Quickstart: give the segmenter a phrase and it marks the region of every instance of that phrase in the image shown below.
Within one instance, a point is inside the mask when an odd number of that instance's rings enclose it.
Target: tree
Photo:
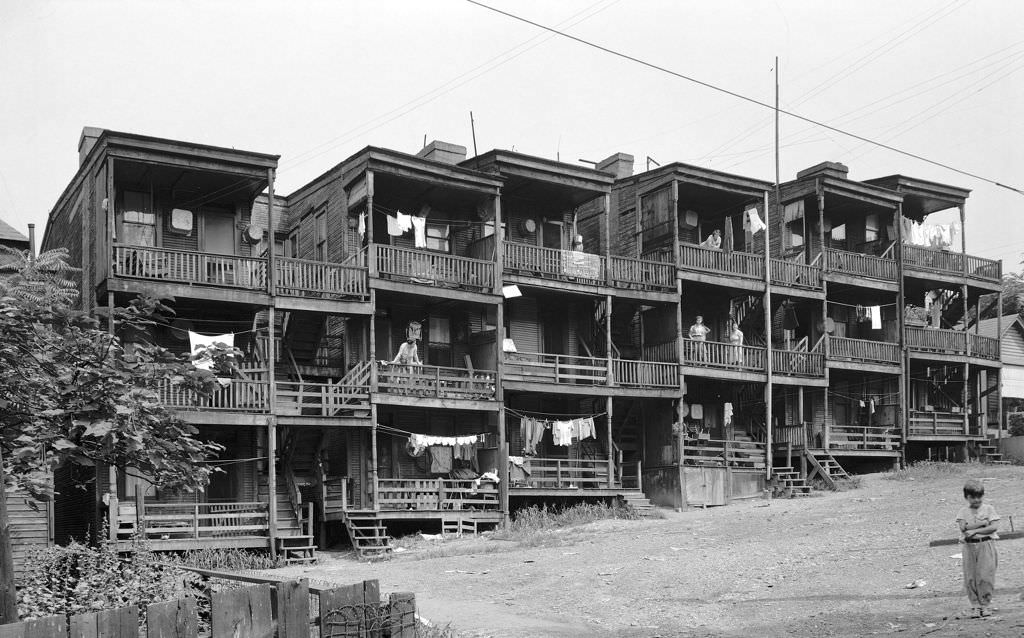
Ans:
[[[0,266],[0,406],[0,475],[7,490],[23,490],[37,499],[51,499],[53,490],[50,479],[55,468],[68,463],[90,466],[114,466],[123,471],[137,471],[161,489],[192,491],[203,489],[216,469],[208,462],[222,447],[198,439],[198,430],[175,416],[160,401],[160,390],[171,387],[206,396],[218,387],[215,371],[195,369],[186,358],[143,339],[125,343],[94,318],[71,307],[77,295],[71,276],[75,270],[67,265],[67,252],[61,249],[34,257],[5,248],[6,262]],[[173,312],[156,299],[141,296],[125,308],[111,308],[107,320],[113,322],[117,332],[145,335],[150,327],[168,320]],[[10,537],[5,511],[0,510],[0,559],[10,558]],[[5,600],[6,582],[0,582],[0,624],[18,620]],[[218,348],[212,352],[216,371],[230,366],[231,352]],[[4,581],[14,578],[9,565],[1,565]]]

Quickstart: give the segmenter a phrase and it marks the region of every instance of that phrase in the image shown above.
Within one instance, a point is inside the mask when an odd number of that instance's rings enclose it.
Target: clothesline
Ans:
[[[458,219],[442,218],[428,215],[426,218],[430,223],[443,223],[461,225],[486,225],[494,222],[479,221],[475,221],[467,219]],[[374,212],[381,212],[390,215],[396,215],[402,211],[397,209],[393,209],[374,203]],[[406,213],[417,218],[419,215],[412,213]]]
[[[503,407],[505,411],[521,418],[535,418],[539,416],[548,417],[579,418],[583,418],[587,417],[596,418],[607,415],[607,412],[595,413],[551,413],[525,410],[521,411],[506,407]]]
[[[827,301],[828,304],[837,305],[852,308],[861,308],[872,307],[872,306],[881,308],[898,306],[898,303],[880,304],[848,304],[840,302],[832,301]]]
[[[484,439],[487,435],[486,433],[469,435],[451,436],[443,436],[427,435],[419,433],[410,432],[382,424],[377,424],[378,429],[386,432],[402,434],[407,437],[418,436],[435,438],[456,439],[463,439],[471,437],[476,437],[478,441]]]

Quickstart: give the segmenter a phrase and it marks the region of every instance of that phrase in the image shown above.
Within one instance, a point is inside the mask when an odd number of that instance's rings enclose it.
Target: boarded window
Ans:
[[[668,242],[673,233],[674,212],[671,206],[671,192],[669,188],[665,188],[641,197],[641,212],[642,252],[646,253]]]

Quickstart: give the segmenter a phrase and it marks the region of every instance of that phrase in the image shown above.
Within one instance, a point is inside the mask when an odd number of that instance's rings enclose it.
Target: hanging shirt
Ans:
[[[571,421],[555,421],[552,425],[552,436],[554,445],[559,446],[567,446],[572,443],[573,425]]]
[[[727,425],[731,424],[733,417],[733,405],[730,401],[723,404],[723,422]]]
[[[752,234],[755,234],[762,231],[766,228],[766,224],[760,219],[757,207],[747,210],[747,218],[749,229]]]
[[[447,474],[452,471],[453,461],[453,448],[448,446],[431,446],[429,449],[431,458],[430,469],[430,473],[435,474]]]
[[[426,237],[426,217],[411,217],[411,222],[414,233],[414,245],[418,248],[423,248],[427,246]]]
[[[365,212],[359,214],[358,221],[358,228],[357,228],[360,239],[362,239],[366,234],[366,216]]]
[[[409,231],[413,227],[412,220],[412,215],[404,214],[399,211],[396,211],[396,220],[397,226],[403,233]]]
[[[596,438],[596,428],[594,420],[592,417],[587,417],[578,420],[578,438],[581,440],[591,438]]]
[[[387,218],[387,226],[388,234],[392,236],[400,236],[405,233],[400,227],[397,218],[388,214]]]
[[[881,306],[872,306],[868,308],[868,313],[870,317],[871,323],[871,328],[876,330],[882,328],[881,312]]]

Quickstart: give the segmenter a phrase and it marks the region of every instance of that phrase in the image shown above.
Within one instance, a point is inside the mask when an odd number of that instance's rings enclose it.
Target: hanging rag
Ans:
[[[730,401],[723,404],[723,421],[726,426],[731,425],[733,418],[733,405]]]
[[[555,421],[552,425],[552,436],[554,445],[559,446],[569,446],[572,442],[573,426],[571,421]]]
[[[865,401],[863,400],[859,400],[859,407],[863,408],[864,406],[865,408]]]
[[[386,217],[387,221],[387,231],[390,236],[400,236],[405,233],[401,229],[398,222],[397,218],[393,216],[389,215]]]
[[[587,417],[579,419],[579,427],[578,438],[581,440],[591,438],[596,438],[596,427],[593,417]]]
[[[733,226],[731,217],[726,217],[724,223],[723,242],[722,247],[725,252],[732,252],[734,249],[734,237]]]
[[[869,414],[874,414],[875,412],[875,400],[871,399],[869,403]]]
[[[366,212],[359,213],[358,222],[358,228],[357,228],[360,239],[366,236]]]
[[[703,408],[702,404],[691,404],[690,409],[690,418],[696,420],[703,420]]]
[[[414,233],[414,245],[418,248],[424,248],[427,246],[426,237],[426,218],[415,216],[411,218],[411,222]]]
[[[881,307],[879,306],[870,306],[868,310],[871,322],[871,329],[877,330],[882,328]]]
[[[761,219],[758,212],[758,208],[754,207],[746,211],[747,213],[747,218],[749,229],[752,234],[755,234],[762,231],[766,228],[766,224]]]
[[[782,326],[784,330],[795,330],[799,328],[799,323],[797,318],[795,306],[788,300],[783,303],[783,321]]]
[[[422,456],[427,448],[422,436],[417,434],[411,434],[406,444],[406,452],[410,457],[417,458]]]
[[[431,446],[429,449],[431,461],[430,466],[430,474],[447,474],[451,472],[453,467],[453,447],[447,446]]]
[[[799,200],[785,205],[783,211],[783,218],[784,224],[798,220],[802,220],[804,217],[804,200]]]
[[[400,211],[396,211],[396,222],[399,229],[404,233],[412,229],[413,225],[411,215],[402,213]]]

